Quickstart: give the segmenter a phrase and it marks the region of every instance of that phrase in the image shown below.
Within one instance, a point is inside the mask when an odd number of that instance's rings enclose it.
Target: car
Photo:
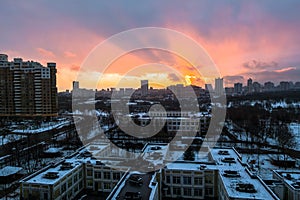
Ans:
[[[130,176],[129,179],[129,183],[141,186],[143,183],[142,177],[139,175],[134,174]]]

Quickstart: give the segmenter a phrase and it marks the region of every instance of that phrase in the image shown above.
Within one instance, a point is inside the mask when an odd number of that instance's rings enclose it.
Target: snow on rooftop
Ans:
[[[47,153],[57,153],[61,151],[62,149],[63,148],[59,148],[52,147],[50,148],[49,148],[43,152]]]
[[[274,171],[276,172],[283,178],[284,182],[291,186],[292,187],[299,190],[300,188],[300,170],[295,170],[291,171],[287,170],[278,170]]]
[[[248,169],[245,169],[240,160],[240,156],[235,150],[231,149],[223,149],[225,150],[217,149],[212,149],[210,153],[212,158],[218,166],[219,171],[219,175],[223,183],[225,189],[229,197],[233,198],[244,199],[250,199],[250,198],[270,200],[272,199],[276,199],[260,180],[256,178],[253,178]],[[237,190],[240,184],[250,184],[247,186],[253,186],[255,191],[251,193],[252,192],[246,192]],[[233,170],[237,171],[240,176],[232,178],[233,177],[224,176],[224,171],[228,170]]]
[[[37,174],[38,175],[31,177],[28,181],[27,179],[26,183],[39,184],[43,184],[52,185],[61,180],[61,178],[66,176],[72,172],[73,170],[77,170],[78,168],[82,166],[82,163],[73,159],[70,159],[65,161],[66,162],[70,162],[72,165],[72,167],[64,170],[61,169],[62,165],[62,163],[58,164],[59,165],[54,165],[54,167],[51,166],[46,170],[42,172]],[[45,174],[52,174],[50,173],[58,175],[57,176],[52,178],[48,178],[46,177],[47,175]]]
[[[3,167],[5,168],[0,169],[0,177],[3,177],[15,174],[21,171],[22,169],[22,167],[8,166]]]

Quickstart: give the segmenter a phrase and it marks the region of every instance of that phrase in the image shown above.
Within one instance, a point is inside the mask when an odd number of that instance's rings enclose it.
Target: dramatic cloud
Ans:
[[[273,61],[271,62],[264,62],[255,60],[251,60],[253,61],[246,62],[243,64],[243,68],[244,67],[248,69],[255,70],[260,70],[273,69],[278,67],[278,63]]]
[[[261,80],[281,80],[291,73],[289,80],[295,81],[300,79],[296,76],[300,66],[300,14],[299,10],[300,1],[295,0],[276,1],[272,0],[232,1],[218,0],[214,1],[206,0],[202,1],[192,0],[184,3],[180,0],[169,0],[163,1],[155,0],[138,3],[119,0],[113,1],[98,1],[88,2],[77,0],[64,0],[59,3],[52,1],[44,1],[34,0],[29,2],[25,1],[2,1],[0,9],[0,24],[2,28],[0,41],[2,53],[11,51],[16,52],[9,57],[22,57],[29,60],[37,60],[44,64],[48,61],[56,61],[59,74],[58,83],[59,91],[70,87],[72,79],[76,79],[76,71],[86,57],[95,46],[114,34],[134,28],[143,27],[161,27],[170,28],[184,33],[199,43],[206,50],[218,67],[221,75],[229,77],[239,76],[250,77]],[[130,64],[137,65],[151,62],[160,63],[171,66],[183,75],[195,75],[201,83],[201,78],[191,66],[172,54],[150,50],[121,60],[115,63],[112,73],[118,73],[123,74],[130,69]],[[143,43],[142,38],[136,38],[137,42]],[[170,45],[167,39],[160,42]],[[172,72],[163,72],[166,77]],[[232,78],[227,81],[236,81]]]
[[[246,74],[249,76],[254,78],[255,76],[255,81],[262,83],[269,81],[270,81],[274,82],[278,84],[281,81],[299,81],[300,73],[300,69],[295,67],[290,67],[280,70],[267,71],[257,72],[253,72]]]
[[[225,82],[225,85],[228,86],[233,86],[231,85],[238,82],[243,83],[244,81],[244,77],[239,75],[235,75],[237,76],[225,76],[223,77]]]
[[[174,82],[176,82],[180,81],[180,79],[175,73],[172,73],[168,74],[168,79]]]

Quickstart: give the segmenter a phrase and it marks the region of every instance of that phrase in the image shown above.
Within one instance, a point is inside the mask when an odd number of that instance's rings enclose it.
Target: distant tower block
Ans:
[[[73,90],[78,90],[79,88],[79,82],[77,81],[73,81]]]
[[[147,96],[148,94],[148,80],[141,80],[141,95],[143,96]]]
[[[223,78],[216,78],[215,81],[215,94],[219,96],[223,95],[224,93]]]

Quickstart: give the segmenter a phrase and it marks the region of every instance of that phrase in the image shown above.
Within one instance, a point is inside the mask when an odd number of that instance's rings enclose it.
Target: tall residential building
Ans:
[[[279,87],[281,91],[285,91],[290,89],[290,85],[288,81],[281,81]]]
[[[242,83],[234,83],[234,93],[237,94],[241,94],[242,93],[242,89],[243,87]]]
[[[78,90],[79,88],[79,81],[73,81],[73,90]]]
[[[270,82],[265,82],[264,85],[264,91],[274,91],[275,90],[275,86],[274,83],[269,81]]]
[[[141,80],[141,95],[143,96],[147,96],[148,94],[148,80]]]
[[[215,81],[215,94],[218,96],[224,95],[224,89],[223,82],[223,78],[216,78]]]
[[[32,61],[24,61],[20,58],[16,58],[12,61],[8,61],[8,56],[4,54],[0,54],[0,116],[57,116],[57,98],[56,75],[56,63],[47,63],[47,67],[42,66],[40,63]]]
[[[250,77],[247,81],[247,91],[248,93],[252,93],[253,91],[253,82],[251,78]]]
[[[212,84],[205,84],[205,90],[208,91],[213,91],[213,89]]]
[[[261,84],[257,82],[253,82],[253,90],[256,94],[257,93],[261,92],[262,86],[261,88]]]

